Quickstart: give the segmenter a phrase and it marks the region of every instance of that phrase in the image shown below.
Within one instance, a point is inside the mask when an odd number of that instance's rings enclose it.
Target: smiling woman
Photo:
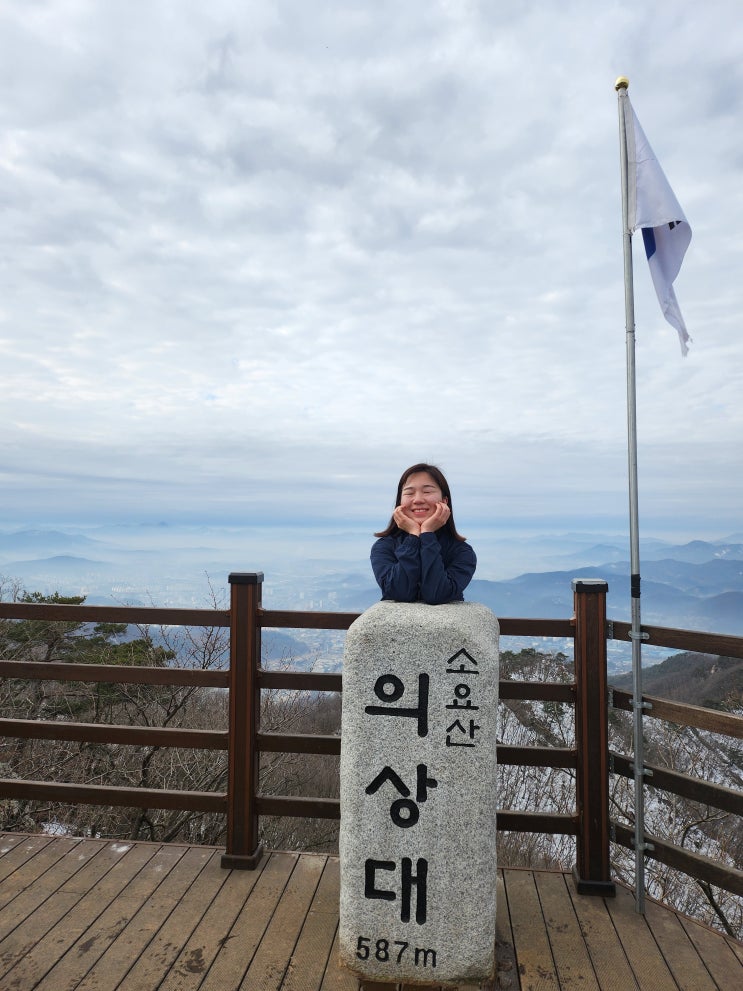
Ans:
[[[464,591],[475,571],[476,557],[472,548],[457,531],[455,527],[449,486],[442,472],[435,466],[421,463],[411,467],[402,474],[397,491],[394,511],[386,529],[376,534],[378,538],[371,550],[371,565],[384,599],[407,602],[420,601],[433,605],[462,600]]]

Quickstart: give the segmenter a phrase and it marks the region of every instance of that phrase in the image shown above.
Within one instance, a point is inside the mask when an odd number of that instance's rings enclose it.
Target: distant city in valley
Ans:
[[[0,530],[0,575],[5,580],[4,597],[12,596],[14,584],[29,592],[83,595],[90,604],[135,604],[189,607],[226,606],[229,572],[264,571],[263,600],[268,608],[363,611],[380,598],[368,561],[372,532],[315,526],[271,527],[182,526],[163,523],[156,525],[17,527]],[[592,533],[515,533],[503,530],[468,531],[478,556],[478,571],[464,597],[484,603],[500,616],[558,618],[572,615],[572,578],[603,578],[609,583],[608,614],[614,620],[628,620],[630,607],[627,535]],[[743,532],[711,540],[694,540],[678,543],[648,537],[641,545],[642,619],[645,624],[743,635]],[[278,654],[288,652],[297,663],[323,669],[337,669],[342,655],[343,634],[321,631],[301,631],[291,635],[266,633],[266,642]],[[628,668],[630,645],[609,641],[610,667],[617,672]],[[505,643],[504,647],[532,646],[545,650],[569,650],[569,642],[543,639]],[[642,653],[646,664],[657,663],[673,652],[645,646]]]

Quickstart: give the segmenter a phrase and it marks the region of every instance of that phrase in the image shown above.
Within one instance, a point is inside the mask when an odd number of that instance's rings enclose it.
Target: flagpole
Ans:
[[[641,626],[637,443],[634,302],[632,252],[632,235],[629,222],[629,173],[626,114],[628,79],[619,76],[615,84],[618,98],[620,141],[626,336],[627,397],[628,454],[630,535],[631,611],[632,672],[633,678],[634,782],[635,816],[634,842],[635,856],[635,908],[638,913],[644,914],[645,881],[644,798],[644,766],[641,644],[643,637]]]

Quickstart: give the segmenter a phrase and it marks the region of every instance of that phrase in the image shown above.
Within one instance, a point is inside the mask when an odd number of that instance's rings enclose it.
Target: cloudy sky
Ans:
[[[3,523],[159,519],[237,522],[386,520],[401,468],[418,460],[436,461],[451,478],[461,528],[469,520],[531,525],[627,524],[625,344],[616,76],[628,75],[633,105],[695,232],[675,290],[694,343],[686,360],[655,299],[640,242],[635,247],[640,508],[648,529],[674,527],[691,537],[743,529],[741,462],[743,431],[743,21],[735,0],[637,2],[466,0],[104,0],[5,0],[0,8],[0,475]]]

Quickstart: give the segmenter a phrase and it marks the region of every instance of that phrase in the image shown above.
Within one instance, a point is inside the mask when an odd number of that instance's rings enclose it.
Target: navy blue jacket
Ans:
[[[382,598],[403,602],[421,601],[433,605],[463,600],[463,591],[470,582],[476,568],[476,556],[470,545],[453,537],[448,531],[442,528],[433,533],[424,532],[419,537],[402,532],[398,534],[379,538],[371,548],[371,562],[375,577],[382,591]]]

